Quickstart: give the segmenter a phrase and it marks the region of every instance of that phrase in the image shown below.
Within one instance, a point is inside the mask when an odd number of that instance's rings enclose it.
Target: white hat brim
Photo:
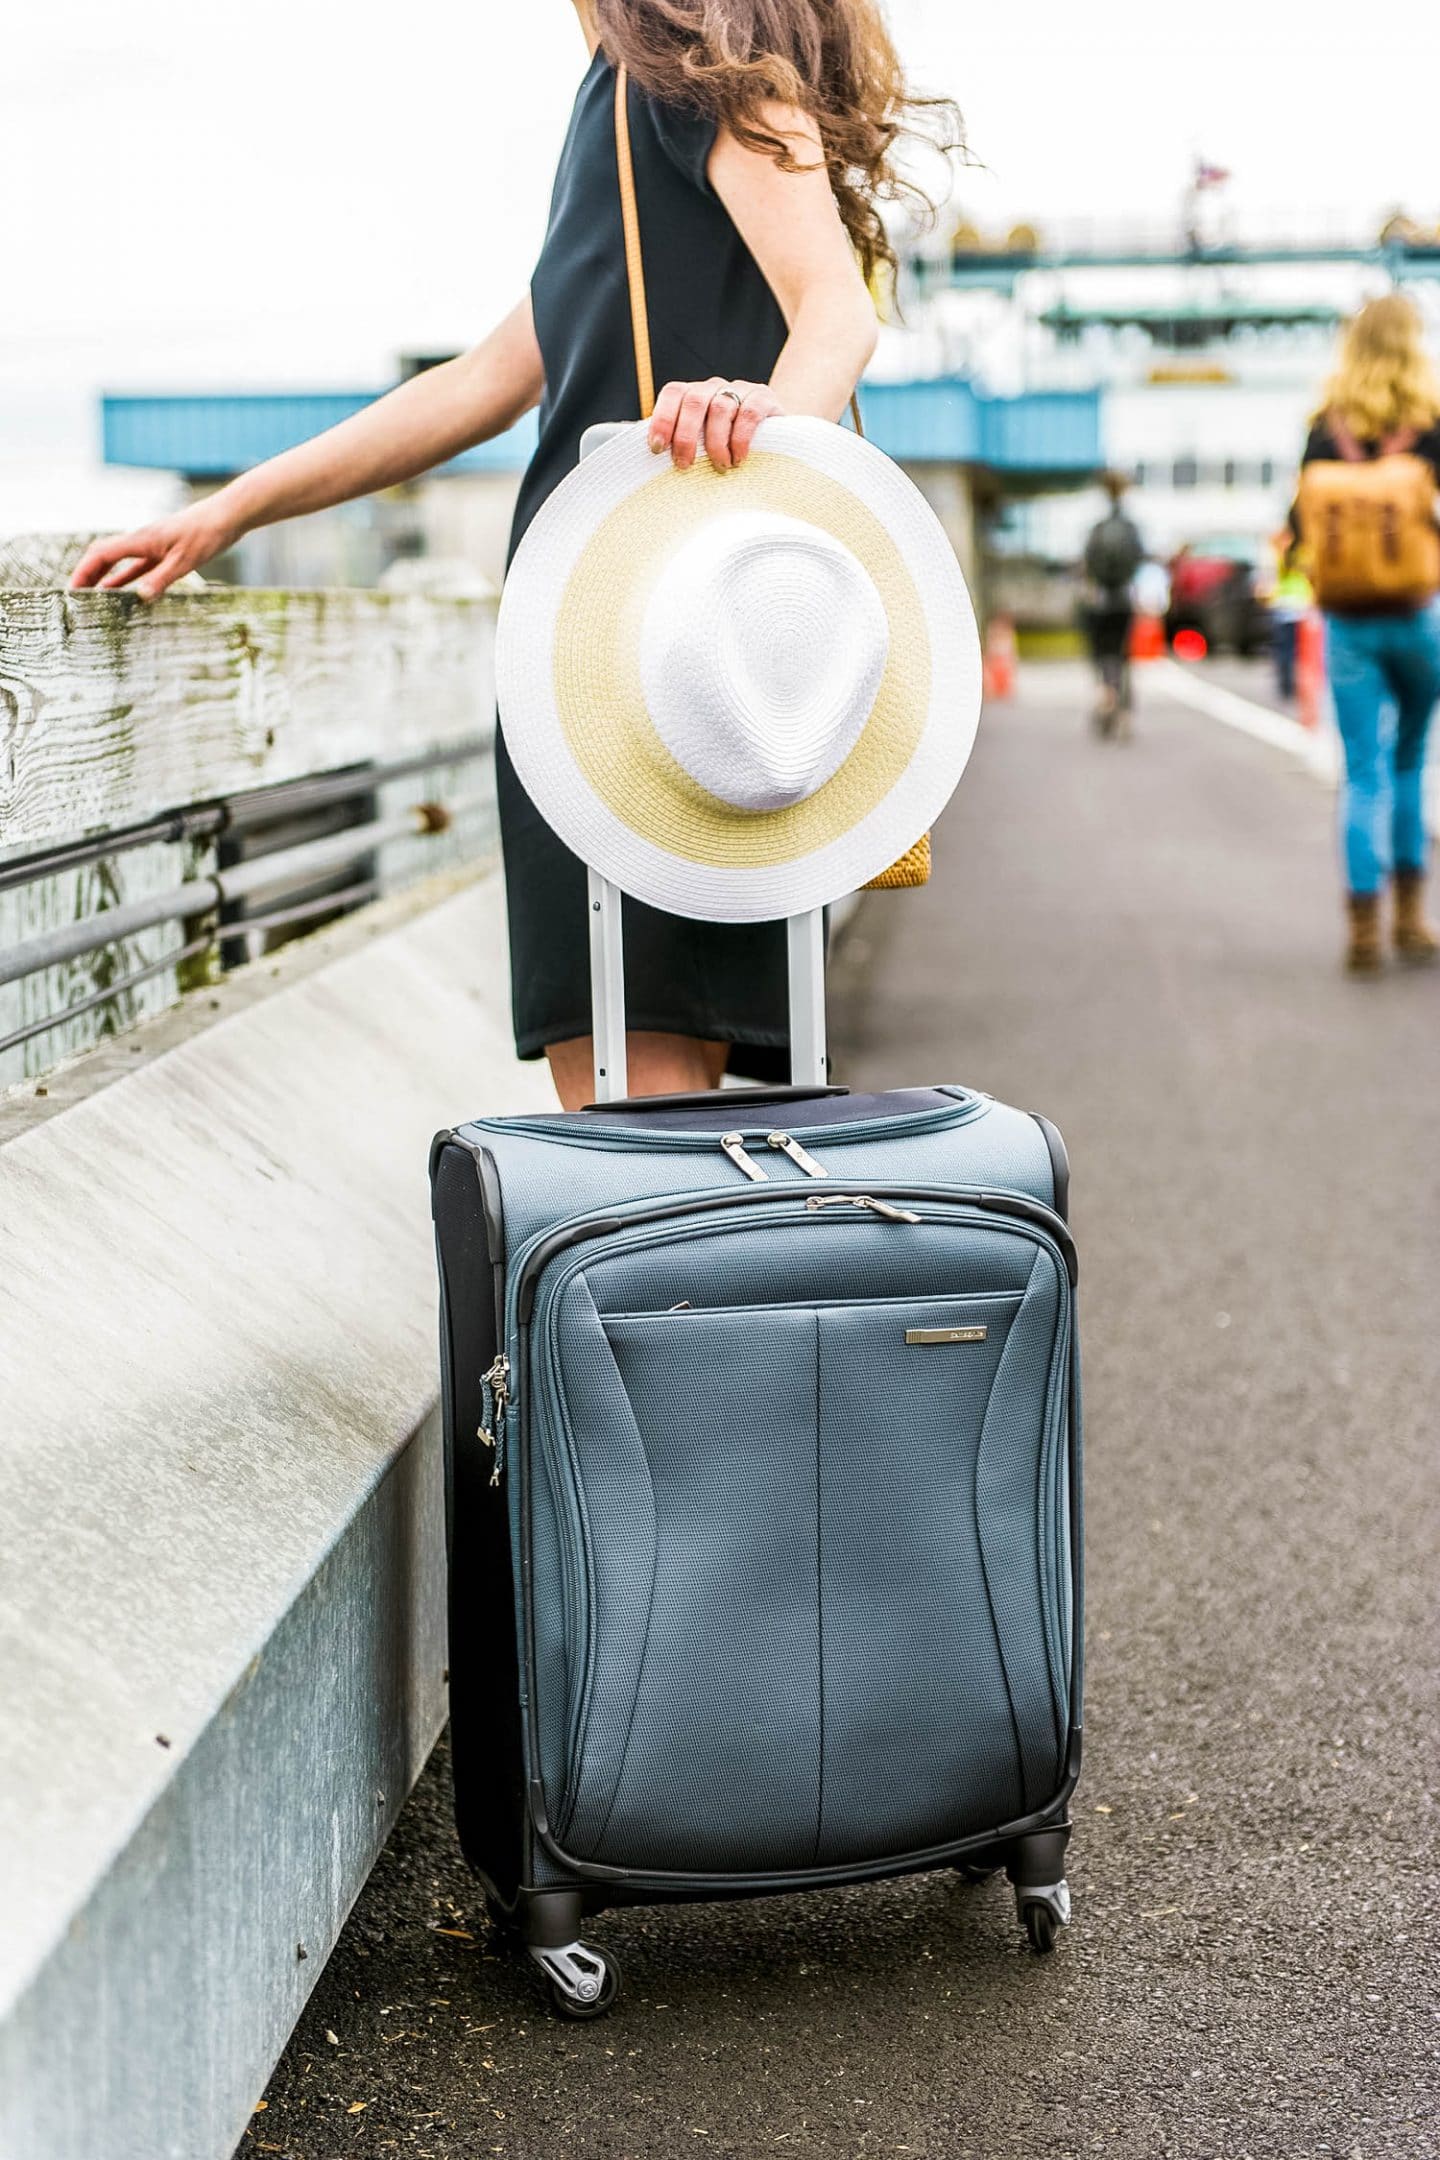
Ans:
[[[885,794],[825,843],[782,861],[699,861],[638,830],[596,788],[574,754],[557,693],[554,664],[560,618],[572,578],[605,519],[658,476],[645,425],[639,422],[584,459],[543,504],[515,554],[502,599],[497,637],[496,676],[501,723],[516,773],[541,814],[574,853],[627,893],[666,911],[709,920],[768,920],[825,905],[880,874],[934,825],[962,774],[975,740],[980,708],[981,656],[970,598],[950,541],[920,491],[885,455],[852,433],[815,418],[783,417],[762,422],[751,454],[790,460],[839,484],[884,527],[907,571],[929,646],[928,695],[911,756]],[[709,474],[714,494],[726,476]]]

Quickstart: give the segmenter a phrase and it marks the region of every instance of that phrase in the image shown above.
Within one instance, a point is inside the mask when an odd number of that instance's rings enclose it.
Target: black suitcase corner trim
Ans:
[[[1051,1163],[1055,1211],[1068,1222],[1069,1205],[1070,1165],[1065,1141],[1057,1126],[1041,1113],[1030,1113],[1045,1139]]]
[[[498,1170],[491,1151],[463,1128],[437,1133],[431,1147],[429,1171],[432,1191],[432,1216],[435,1210],[436,1180],[445,1147],[450,1144],[463,1151],[471,1161],[480,1192],[487,1242],[492,1266],[500,1268],[506,1259],[506,1247],[503,1200]]]
[[[457,1830],[468,1862],[502,1897],[515,1895],[528,1873],[528,1833],[522,1763],[523,1726],[508,1503],[503,1486],[492,1486],[493,1454],[477,1436],[482,1417],[481,1375],[494,1357],[503,1309],[503,1278],[491,1245],[492,1210],[474,1210],[476,1181],[484,1193],[484,1152],[462,1135],[441,1134],[432,1155],[432,1198],[439,1268],[447,1530],[450,1720]]]

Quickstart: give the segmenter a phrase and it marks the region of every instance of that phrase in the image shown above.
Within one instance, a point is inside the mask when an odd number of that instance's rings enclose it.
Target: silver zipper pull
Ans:
[[[768,1146],[783,1152],[809,1176],[816,1179],[828,1177],[829,1173],[791,1134],[781,1131],[772,1131],[768,1136]]]
[[[494,1451],[495,1460],[490,1481],[492,1488],[499,1485],[503,1461],[504,1421],[508,1405],[510,1361],[502,1351],[482,1377],[482,1399],[484,1420],[478,1430],[478,1438]]]
[[[899,1223],[918,1224],[923,1219],[917,1213],[869,1195],[836,1194],[824,1196],[811,1196],[805,1204],[808,1211],[817,1211],[829,1206],[850,1205],[872,1212],[887,1220]]]
[[[720,1146],[729,1159],[753,1182],[768,1182],[767,1174],[757,1161],[747,1152],[742,1134],[734,1131],[721,1137]]]
[[[922,1219],[919,1214],[871,1196],[858,1196],[856,1204],[873,1212],[887,1220],[902,1223],[918,1224]]]

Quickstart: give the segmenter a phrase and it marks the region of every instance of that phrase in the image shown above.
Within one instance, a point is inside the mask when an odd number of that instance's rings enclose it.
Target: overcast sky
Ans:
[[[9,10],[0,73],[0,199],[7,207],[0,267],[0,471],[81,448],[98,387],[367,386],[386,380],[398,349],[451,349],[478,337],[523,288],[543,231],[550,176],[585,55],[568,0],[349,0],[250,0],[217,9],[173,0],[54,0]],[[1241,213],[1303,205],[1362,222],[1396,203],[1440,223],[1440,168],[1433,121],[1435,0],[1392,0],[1383,12],[1389,49],[1351,70],[1315,15],[1228,0],[1178,9],[1153,0],[891,1],[890,16],[916,83],[957,96],[985,171],[965,176],[962,199],[980,223],[1090,215],[1167,216],[1196,152],[1232,168]]]

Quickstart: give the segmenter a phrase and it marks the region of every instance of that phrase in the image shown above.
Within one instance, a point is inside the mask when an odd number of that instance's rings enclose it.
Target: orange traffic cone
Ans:
[[[1305,727],[1314,728],[1320,725],[1326,682],[1324,625],[1321,615],[1313,610],[1299,619],[1296,631],[1295,678],[1299,718]]]
[[[1133,620],[1130,638],[1129,655],[1132,661],[1148,661],[1163,657],[1165,652],[1165,640],[1163,620],[1154,614],[1137,613]]]
[[[987,701],[1009,699],[1016,694],[1016,640],[1013,622],[1007,616],[997,615],[990,619],[986,632],[983,657],[983,694]]]

